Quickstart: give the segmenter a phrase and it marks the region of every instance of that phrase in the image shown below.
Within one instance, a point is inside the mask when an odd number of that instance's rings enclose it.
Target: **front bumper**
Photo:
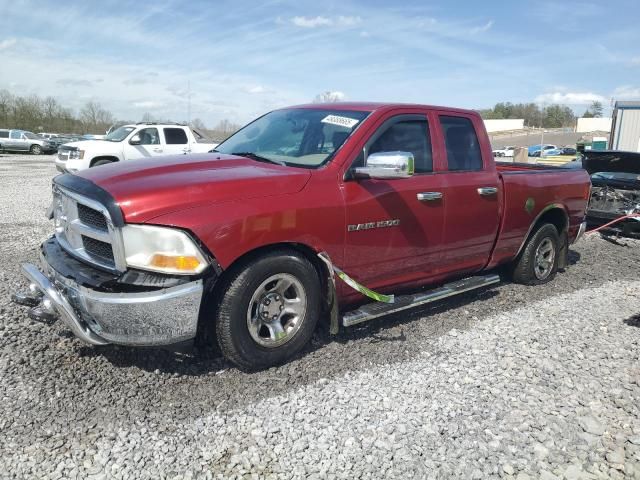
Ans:
[[[23,264],[23,273],[29,279],[32,298],[37,298],[48,311],[62,320],[78,338],[89,344],[102,345],[110,343],[135,346],[172,344],[195,338],[203,291],[203,280],[197,280],[168,288],[156,289],[148,291],[120,292],[103,292],[80,285],[74,280],[59,273],[47,262],[46,257],[41,256],[41,269],[31,264]]]

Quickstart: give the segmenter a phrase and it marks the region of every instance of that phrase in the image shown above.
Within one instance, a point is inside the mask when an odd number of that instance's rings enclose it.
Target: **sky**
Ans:
[[[312,101],[317,94],[328,91],[345,100],[405,102],[485,109],[500,101],[566,104],[580,114],[596,99],[608,109],[612,98],[619,100],[640,99],[640,2],[636,0],[583,1],[453,0],[442,1],[268,0],[260,2],[188,0],[121,1],[5,0],[12,8],[0,8],[0,88],[19,95],[53,96],[64,105],[78,110],[88,101],[97,101],[120,119],[140,120],[146,112],[154,117],[178,121],[199,118],[211,127],[224,118],[241,124],[272,109]]]

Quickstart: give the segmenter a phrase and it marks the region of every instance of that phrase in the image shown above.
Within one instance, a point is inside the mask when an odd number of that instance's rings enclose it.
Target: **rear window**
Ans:
[[[444,135],[447,154],[448,170],[455,171],[481,170],[483,166],[481,151],[473,124],[470,119],[464,117],[444,116],[440,116],[440,123]]]
[[[166,144],[188,144],[188,139],[186,133],[183,129],[179,128],[164,128],[164,132]]]

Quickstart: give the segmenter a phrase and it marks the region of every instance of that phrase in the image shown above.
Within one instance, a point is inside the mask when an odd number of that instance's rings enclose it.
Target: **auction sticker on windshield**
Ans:
[[[321,120],[322,123],[326,123],[344,127],[349,128],[353,128],[359,121],[352,118],[334,115],[329,115]]]

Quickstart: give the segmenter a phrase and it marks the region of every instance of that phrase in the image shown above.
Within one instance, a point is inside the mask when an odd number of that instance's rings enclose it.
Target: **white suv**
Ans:
[[[97,166],[115,162],[132,160],[156,156],[197,153],[205,153],[215,148],[218,144],[206,142],[204,136],[185,125],[177,124],[139,123],[134,125],[124,125],[111,132],[102,140],[90,140],[68,143],[59,147],[56,162],[57,169],[62,172],[74,172]]]

